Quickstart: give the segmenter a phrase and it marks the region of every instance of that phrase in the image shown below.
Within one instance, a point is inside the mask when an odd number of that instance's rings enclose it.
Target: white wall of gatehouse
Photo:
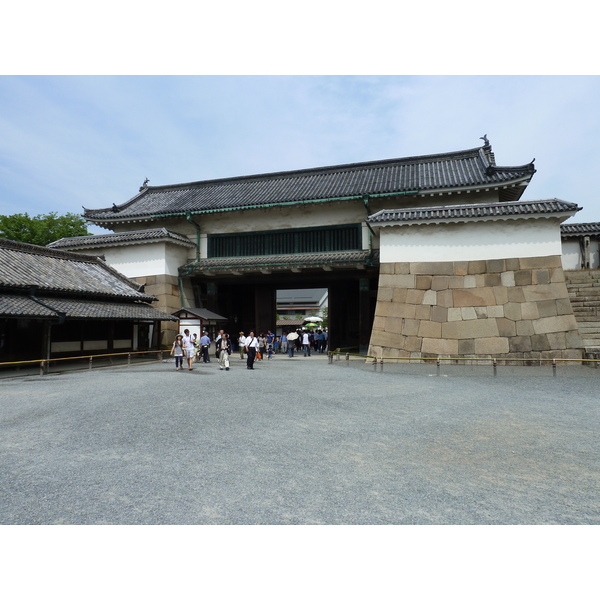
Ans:
[[[165,275],[178,276],[178,268],[188,260],[190,251],[186,248],[164,243],[139,244],[138,245],[110,247],[101,250],[108,264],[129,278],[136,278],[157,275]]]
[[[381,243],[380,258],[381,263],[456,261],[483,260],[560,255],[562,251],[558,223],[554,218],[521,221],[505,220],[497,221],[401,226],[380,228]]]

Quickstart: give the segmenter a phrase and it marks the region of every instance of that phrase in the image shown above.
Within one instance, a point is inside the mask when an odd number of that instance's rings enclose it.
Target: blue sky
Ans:
[[[452,151],[476,147],[487,133],[499,165],[516,166],[535,160],[537,170],[524,199],[561,198],[584,207],[572,221],[600,221],[600,194],[596,193],[600,156],[600,86],[596,23],[588,0],[571,0],[568,5],[530,0],[505,0],[500,4],[468,0],[397,3],[381,0],[358,4],[328,0],[307,0],[301,4],[267,0],[242,3],[214,3],[173,0],[167,4],[136,0],[30,2],[3,5],[0,44],[0,214],[71,212],[123,203],[135,194],[146,177],[155,185]],[[490,577],[489,565],[505,564],[508,546],[528,548],[528,572],[549,574],[525,583],[537,592],[571,591],[575,580],[581,585],[581,566],[589,557],[589,527],[570,530],[519,530],[517,541],[479,536],[463,544],[459,527],[450,542],[461,550],[434,563],[443,573],[438,596],[461,574],[465,558]],[[389,557],[388,541],[381,527],[375,539],[363,530],[330,551],[333,573],[356,561],[356,547],[369,548],[359,556],[362,579],[350,578],[345,593],[372,591]],[[416,560],[405,573],[403,588],[431,586],[430,561]],[[106,558],[107,540],[87,537],[94,542],[68,559],[85,570],[91,558]],[[163,586],[171,591],[189,554],[186,539],[165,539],[167,548],[185,548],[185,553],[171,553],[174,570]],[[301,544],[284,544],[278,536],[276,547],[288,566],[309,555]],[[136,544],[132,556],[156,561],[155,545]],[[29,575],[18,561],[11,565],[18,586]],[[235,565],[251,580],[261,567],[252,563]],[[570,551],[559,555],[561,577],[557,583],[556,550],[561,544]],[[480,592],[482,579],[474,578],[472,598]],[[340,590],[339,576],[328,586]],[[427,538],[428,549],[440,542]]]
[[[600,221],[600,198],[596,188],[600,162],[600,76],[490,76],[0,76],[0,205],[2,214],[82,212],[82,207],[98,208],[121,203],[135,195],[146,176],[156,185],[452,151],[481,146],[480,136],[487,134],[499,165],[516,166],[535,160],[537,171],[523,198],[530,199],[560,198],[584,207],[572,221]]]
[[[229,5],[172,0],[168,6],[134,0],[106,0],[101,4],[59,0],[52,3],[34,1],[4,6],[0,54],[0,213],[61,214],[123,203],[136,194],[145,178],[158,185],[452,151],[476,147],[487,133],[499,165],[516,166],[535,160],[537,171],[523,198],[530,199],[560,198],[584,207],[572,221],[600,221],[600,198],[596,191],[600,152],[600,88],[594,20],[580,18],[588,4],[572,0],[569,11],[537,1],[505,0],[501,9],[472,0],[391,5],[385,0],[373,0],[359,10],[336,0],[308,0],[300,6],[267,0]]]

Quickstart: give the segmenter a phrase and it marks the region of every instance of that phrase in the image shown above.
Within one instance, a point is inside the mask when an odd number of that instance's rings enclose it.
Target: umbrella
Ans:
[[[306,317],[305,316],[304,321],[317,322],[321,322],[324,320],[321,318],[316,316],[312,316],[310,317]]]
[[[287,334],[287,339],[292,341],[297,339],[300,336],[296,333],[294,332],[290,332],[292,333]]]
[[[308,322],[310,323],[305,323],[305,327],[315,327],[317,326],[316,323],[314,323]]]

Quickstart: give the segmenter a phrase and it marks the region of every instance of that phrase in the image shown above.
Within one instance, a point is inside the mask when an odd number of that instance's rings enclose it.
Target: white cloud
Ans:
[[[595,174],[600,158],[597,141],[600,133],[597,105],[600,94],[600,77],[465,76],[417,77],[378,76],[358,77],[0,77],[0,200],[2,212],[81,212],[81,207],[98,208],[129,200],[147,176],[156,185],[458,150],[481,145],[480,136],[487,133],[500,165],[522,165],[535,158],[537,171],[526,193],[527,198],[559,197],[586,207],[576,220],[600,220],[600,210],[595,192]]]

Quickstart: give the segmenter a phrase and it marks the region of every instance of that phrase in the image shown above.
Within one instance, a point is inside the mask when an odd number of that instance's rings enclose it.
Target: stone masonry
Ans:
[[[177,277],[169,275],[154,275],[134,278],[137,283],[141,284],[145,284],[145,293],[152,295],[157,297],[158,301],[153,303],[153,307],[166,313],[171,314],[181,308],[181,301]],[[160,343],[161,347],[170,347],[178,331],[178,322],[164,321],[161,327],[161,338]]]
[[[537,257],[451,262],[381,263],[378,295],[369,354],[385,358],[491,358],[516,364],[531,364],[544,358],[581,359],[583,346],[569,298],[560,256]]]

